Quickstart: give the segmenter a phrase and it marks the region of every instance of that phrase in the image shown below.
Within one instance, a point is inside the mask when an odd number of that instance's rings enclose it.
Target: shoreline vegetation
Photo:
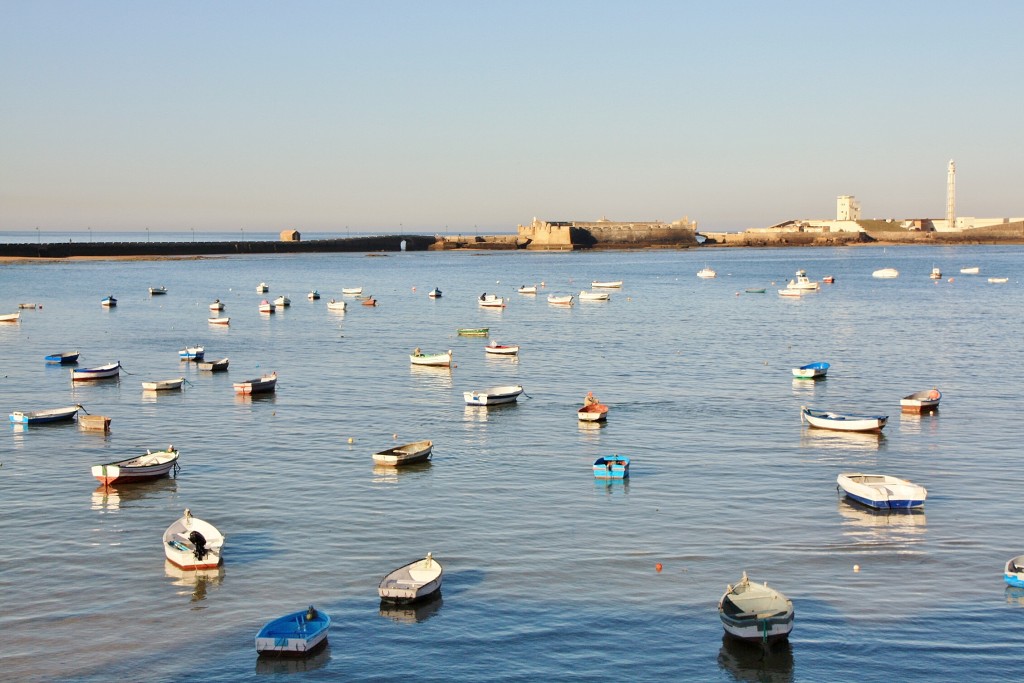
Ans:
[[[384,235],[380,236],[304,241],[164,242],[31,243],[0,244],[0,264],[27,262],[118,260],[136,261],[157,260],[197,260],[243,254],[369,252],[476,250],[532,250],[514,235],[465,236]],[[705,242],[673,244],[636,242],[594,243],[583,247],[575,245],[558,250],[651,250],[698,248],[756,248],[929,245],[940,246],[973,245],[1024,245],[1024,221],[996,226],[952,232],[923,232],[897,228],[889,230],[874,228],[864,232],[822,232],[806,231],[774,232],[704,233]]]

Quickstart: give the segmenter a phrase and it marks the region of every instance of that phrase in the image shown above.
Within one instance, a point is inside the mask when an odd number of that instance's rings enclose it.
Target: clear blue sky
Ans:
[[[958,215],[1024,216],[1023,2],[695,2],[507,1],[290,1],[0,0],[0,230],[152,229],[391,229],[509,230],[534,218],[672,220],[687,214],[707,230],[740,230],[798,217],[832,218],[837,194],[856,194],[866,217],[943,217],[947,161],[954,158],[958,168]]]

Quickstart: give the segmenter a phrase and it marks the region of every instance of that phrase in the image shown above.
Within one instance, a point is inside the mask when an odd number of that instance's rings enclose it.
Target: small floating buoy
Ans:
[[[347,441],[348,441],[349,445],[350,444],[354,443],[354,439],[353,437],[349,437]]]
[[[397,439],[397,433],[394,433],[392,436],[393,439]]]
[[[954,278],[952,277],[951,276],[948,280],[948,282],[952,283],[953,281],[954,283]]]
[[[855,564],[853,567],[853,570],[855,573],[860,571],[860,566],[859,564]]]
[[[414,286],[411,288],[413,292],[415,292],[417,288]]]
[[[656,563],[655,566],[656,572],[661,572],[663,567],[661,563]]]

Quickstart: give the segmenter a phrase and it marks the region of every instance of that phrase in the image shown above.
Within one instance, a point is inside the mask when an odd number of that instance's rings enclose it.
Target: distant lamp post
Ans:
[[[150,229],[147,225],[146,229],[147,235],[147,242],[150,242]]]
[[[41,235],[40,230],[38,226],[37,225],[35,229],[37,233],[37,242],[41,244]]]

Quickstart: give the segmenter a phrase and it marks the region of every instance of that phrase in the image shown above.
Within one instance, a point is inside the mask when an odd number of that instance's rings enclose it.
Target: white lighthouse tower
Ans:
[[[951,159],[948,164],[947,187],[947,203],[946,210],[947,230],[954,230],[956,227],[955,223],[956,219],[955,177],[955,162]]]

